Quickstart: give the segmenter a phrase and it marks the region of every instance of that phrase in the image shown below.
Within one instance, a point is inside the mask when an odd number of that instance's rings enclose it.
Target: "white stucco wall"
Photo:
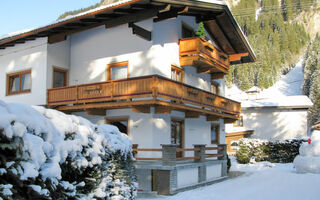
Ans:
[[[64,69],[68,70],[70,65],[70,37],[68,37],[68,39],[64,41],[57,43],[52,44],[48,44],[47,49],[47,76],[47,88],[52,88],[53,80],[53,67]]]
[[[196,184],[198,183],[198,168],[182,168],[177,170],[177,188],[180,188]]]
[[[18,44],[13,47],[9,47],[3,50],[0,50],[0,87],[0,99],[9,102],[17,102],[32,105],[46,105],[46,95],[47,59],[47,38],[40,38],[33,41],[28,41],[23,44]],[[6,96],[6,86],[7,88],[6,78],[7,74],[28,70],[31,69],[32,84],[30,93],[20,94]]]
[[[255,110],[251,109],[242,111],[243,115],[244,127],[245,129],[254,130],[252,137],[256,138],[267,139],[291,139],[296,138],[307,137],[307,110],[298,110],[284,109],[266,108]]]

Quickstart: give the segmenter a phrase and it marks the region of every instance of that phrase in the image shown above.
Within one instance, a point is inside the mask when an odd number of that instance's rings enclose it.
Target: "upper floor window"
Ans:
[[[119,63],[109,64],[107,68],[108,71],[107,80],[112,80],[125,79],[129,77],[128,62],[121,62]]]
[[[214,95],[215,94],[219,95],[219,84],[215,82],[213,83],[211,83],[211,91]]]
[[[67,70],[62,69],[58,68],[53,68],[53,88],[62,87],[67,86]]]
[[[183,82],[183,70],[180,68],[173,66],[171,68],[171,79],[179,82]]]
[[[15,73],[9,74],[7,74],[7,95],[11,95],[15,94],[31,92],[31,70],[26,70],[28,71],[23,71]]]
[[[182,30],[181,34],[182,38],[190,38],[195,37],[195,33],[193,29],[190,27],[184,24],[182,24]]]
[[[236,127],[243,127],[243,116],[240,116],[240,118],[234,122],[233,126]]]

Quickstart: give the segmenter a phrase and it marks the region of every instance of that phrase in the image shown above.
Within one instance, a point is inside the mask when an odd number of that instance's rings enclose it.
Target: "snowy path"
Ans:
[[[320,174],[297,174],[292,164],[273,164],[265,162],[247,165],[241,165],[233,162],[232,171],[243,171],[247,173],[242,176],[219,183],[189,191],[180,193],[175,196],[151,198],[153,200],[271,200],[284,200],[288,199],[293,200],[320,200],[320,192],[319,188],[320,182]],[[147,198],[142,199],[147,200]]]

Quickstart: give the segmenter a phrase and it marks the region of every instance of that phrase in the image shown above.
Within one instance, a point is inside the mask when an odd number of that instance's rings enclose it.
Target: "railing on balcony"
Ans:
[[[187,106],[194,105],[202,109],[211,110],[215,110],[216,112],[239,116],[241,109],[240,103],[234,101],[214,94],[167,78],[156,75],[151,76],[148,76],[111,81],[87,84],[58,88],[48,89],[47,94],[47,103],[48,107],[71,104],[79,104],[105,102],[113,102],[117,100],[129,100],[132,102],[143,101],[147,99],[159,100],[160,99],[171,100],[170,103]]]
[[[206,145],[194,145],[194,148],[180,148],[176,147],[179,145],[172,144],[162,145],[162,148],[138,148],[138,144],[135,144],[133,150],[133,154],[137,162],[138,161],[162,161],[164,165],[165,164],[174,165],[179,161],[184,161],[203,162],[207,160],[209,158],[216,158],[219,160],[225,160],[227,155],[226,150],[226,145],[224,144],[219,145],[216,147],[206,147]],[[137,154],[139,152],[161,152],[163,156],[159,157],[138,157]],[[194,156],[187,156],[177,157],[177,153],[182,152],[186,152],[189,151],[194,152]],[[214,153],[210,152],[212,151],[217,151]]]
[[[206,72],[213,73],[215,72],[227,74],[229,69],[230,63],[229,56],[226,54],[220,51],[207,41],[198,37],[193,38],[181,39],[179,43],[180,63],[181,66],[185,66],[189,65],[194,66],[198,68],[198,72]]]

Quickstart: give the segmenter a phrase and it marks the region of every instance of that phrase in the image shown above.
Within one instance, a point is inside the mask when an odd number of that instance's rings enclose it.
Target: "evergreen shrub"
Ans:
[[[278,141],[268,141],[266,140],[252,139],[245,138],[238,141],[239,149],[236,154],[237,161],[241,164],[245,164],[249,163],[252,158],[257,162],[263,161],[267,161],[275,163],[289,163],[293,162],[294,158],[299,154],[299,150],[300,146],[306,140],[302,139],[298,139]]]

